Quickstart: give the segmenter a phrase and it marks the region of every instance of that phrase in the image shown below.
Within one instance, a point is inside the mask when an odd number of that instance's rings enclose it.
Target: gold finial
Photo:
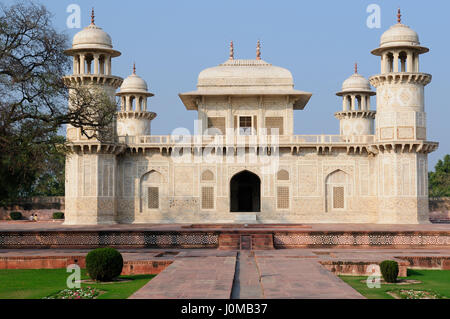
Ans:
[[[133,75],[137,74],[136,73],[136,70],[135,61],[133,64]]]
[[[260,46],[260,42],[258,39],[257,43],[256,56],[257,61],[258,60],[261,60],[261,55]]]
[[[94,8],[92,8],[91,17],[91,24],[94,25],[95,23],[95,19]]]
[[[397,21],[400,25],[401,21],[401,11],[399,7],[398,10],[397,17]]]
[[[234,48],[233,41],[230,41],[230,49],[229,56],[229,60],[234,60]]]
[[[357,62],[355,62],[354,67],[354,71],[356,75],[358,73],[358,69]]]

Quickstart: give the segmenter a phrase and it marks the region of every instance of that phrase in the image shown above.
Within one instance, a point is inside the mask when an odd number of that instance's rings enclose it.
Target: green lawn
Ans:
[[[450,298],[450,270],[417,270],[408,269],[408,279],[418,280],[423,283],[417,284],[399,285],[391,284],[382,284],[380,288],[368,288],[365,282],[361,282],[362,280],[366,280],[367,277],[345,276],[338,276],[344,281],[355,289],[367,298],[372,299],[395,299],[386,293],[387,291],[394,290],[404,289],[425,290],[434,292],[445,298]]]
[[[0,299],[38,299],[46,297],[59,291],[67,288],[66,283],[67,278],[70,274],[64,269],[33,269],[27,270],[5,269],[0,269]],[[126,299],[156,275],[133,275],[131,276],[120,276],[120,278],[127,279],[132,279],[131,281],[103,284],[96,283],[90,284],[81,283],[81,287],[90,286],[106,292],[97,299]],[[82,269],[82,280],[88,279],[85,269]]]

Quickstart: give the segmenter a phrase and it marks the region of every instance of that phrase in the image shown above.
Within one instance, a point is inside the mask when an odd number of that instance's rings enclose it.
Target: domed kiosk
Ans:
[[[355,65],[355,72],[343,82],[341,91],[335,94],[342,97],[343,102],[342,111],[335,113],[335,117],[340,120],[340,134],[347,140],[350,136],[354,141],[359,135],[363,141],[368,136],[373,134],[374,125],[373,124],[376,112],[371,110],[370,109],[370,97],[377,94],[371,90],[369,81],[364,77],[358,73],[356,62]]]
[[[155,94],[148,92],[148,85],[140,76],[136,75],[136,68],[133,64],[133,73],[124,80],[117,95],[120,99],[121,108],[117,115],[117,132],[118,136],[145,136],[151,134],[151,121],[156,117],[156,113],[147,111],[147,98],[152,96]]]

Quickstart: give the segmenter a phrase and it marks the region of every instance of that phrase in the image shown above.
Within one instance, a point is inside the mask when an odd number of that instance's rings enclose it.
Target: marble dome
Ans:
[[[201,71],[198,77],[198,88],[207,87],[236,86],[262,86],[287,87],[292,88],[294,84],[292,75],[290,71],[284,68],[275,66],[262,60],[256,60],[231,59],[221,64]]]
[[[342,91],[369,91],[371,90],[369,80],[357,73],[354,73],[342,83]]]
[[[409,27],[403,24],[399,23],[392,26],[386,31],[382,34],[380,42],[380,47],[383,48],[393,46],[411,46],[420,45],[418,34],[413,30]]]
[[[110,36],[104,31],[99,27],[94,24],[91,24],[76,34],[73,39],[72,45],[72,49],[82,49],[86,48],[93,49],[112,49],[112,41]]]
[[[148,96],[152,96],[153,94],[149,92],[148,91],[148,87],[146,81],[139,76],[135,74],[134,70],[132,74],[125,79],[120,87],[120,92],[119,90],[118,95],[120,95],[128,93],[136,93],[143,94]]]

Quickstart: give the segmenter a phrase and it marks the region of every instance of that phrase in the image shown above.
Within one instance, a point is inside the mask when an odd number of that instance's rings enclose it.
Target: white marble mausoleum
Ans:
[[[294,112],[307,112],[307,104],[312,94],[294,88],[294,80],[290,71],[262,60],[258,41],[256,59],[235,59],[231,42],[229,60],[200,72],[196,90],[178,95],[187,110],[197,112],[196,132],[177,131],[161,136],[151,134],[151,122],[156,116],[148,102],[152,95],[146,82],[134,72],[124,80],[112,74],[112,59],[121,54],[113,48],[111,37],[93,22],[74,36],[72,47],[65,52],[73,58],[73,74],[64,77],[66,84],[100,88],[113,99],[119,99],[120,108],[111,129],[111,140],[101,141],[85,137],[79,128],[67,126],[67,138],[72,151],[66,161],[66,200],[65,225],[132,223],[360,223],[405,224],[428,223],[427,155],[436,149],[439,143],[427,141],[424,89],[431,80],[431,75],[420,71],[419,56],[429,51],[419,41],[417,33],[401,22],[399,14],[398,23],[390,27],[382,36],[378,47],[371,52],[380,60],[380,73],[367,79],[355,72],[343,84],[337,95],[342,101],[337,104],[335,116],[340,123],[340,131],[333,135],[294,135]],[[184,112],[180,107],[166,112]]]

